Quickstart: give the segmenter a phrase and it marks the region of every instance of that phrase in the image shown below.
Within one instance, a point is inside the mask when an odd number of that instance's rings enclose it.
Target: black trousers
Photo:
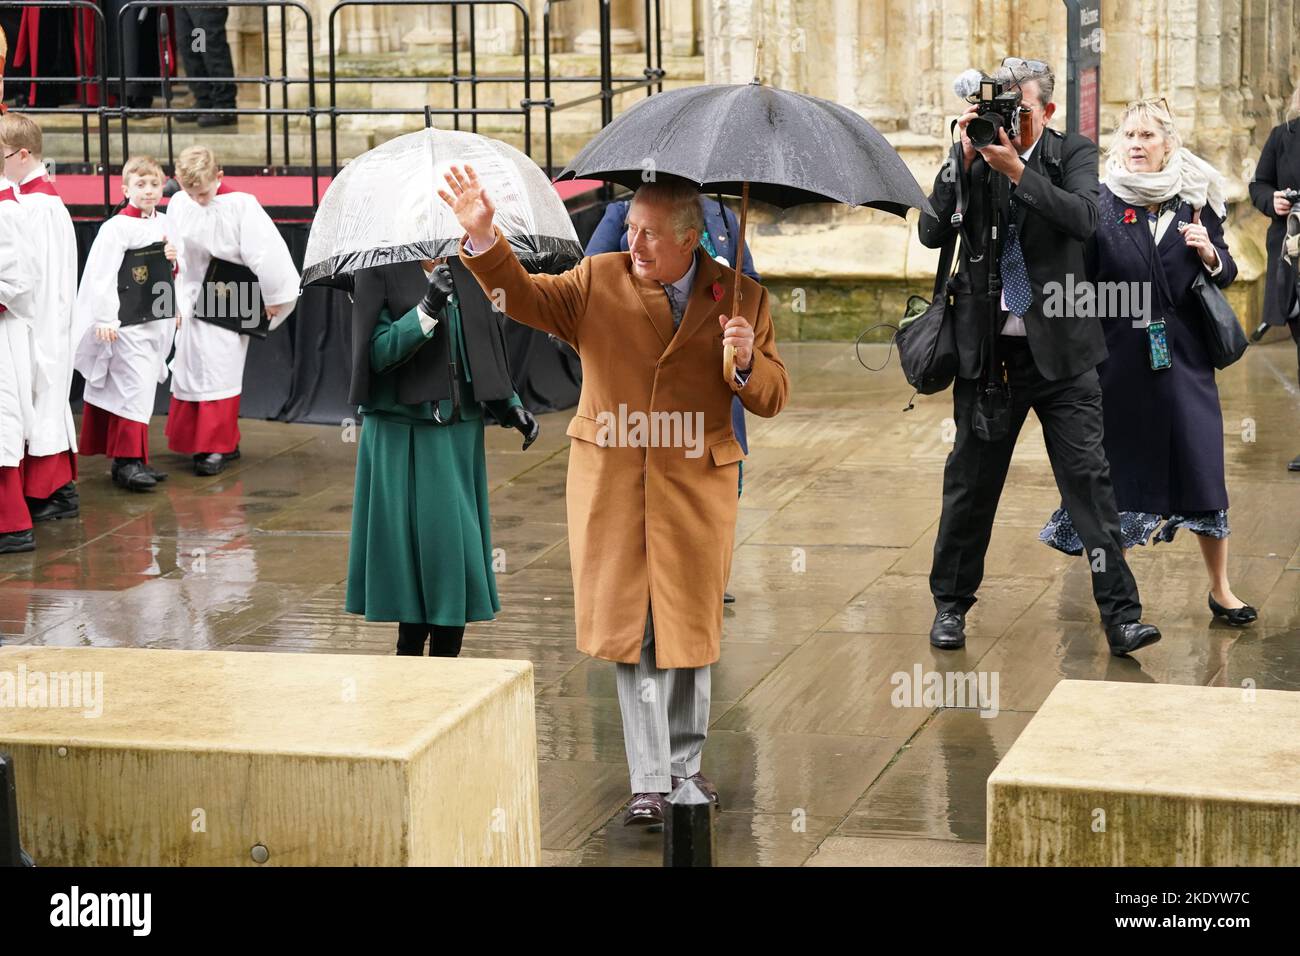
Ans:
[[[226,35],[227,9],[223,7],[206,8],[176,7],[177,45],[188,76],[198,79],[233,77],[234,73],[232,57]],[[218,83],[202,81],[189,84],[197,107],[203,109],[235,108],[236,103],[236,89],[234,83]],[[204,31],[196,37],[195,30]],[[196,43],[200,45],[200,50],[195,50]]]
[[[956,439],[945,466],[942,514],[929,581],[937,610],[964,613],[975,603],[998,504],[1018,434],[1031,407],[1042,425],[1047,452],[1061,497],[1082,540],[1092,571],[1092,588],[1104,625],[1139,621],[1142,612],[1135,580],[1123,556],[1118,514],[1102,442],[1103,424],[1100,383],[1095,369],[1066,380],[1048,381],[1038,372],[1024,338],[1002,336],[999,341],[999,365],[1005,361],[1012,401],[1010,433],[1000,442],[984,442],[971,431],[972,412],[981,383],[959,377],[954,387]]]

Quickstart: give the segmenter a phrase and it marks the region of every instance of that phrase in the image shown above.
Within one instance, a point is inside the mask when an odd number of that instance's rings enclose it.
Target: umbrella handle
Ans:
[[[742,187],[742,203],[737,240],[732,299],[732,315],[739,314],[740,292],[740,282],[742,273],[745,242],[745,234],[749,193],[749,184],[746,180]],[[724,344],[723,355],[723,379],[729,384],[734,382],[736,369],[735,358],[735,347]]]

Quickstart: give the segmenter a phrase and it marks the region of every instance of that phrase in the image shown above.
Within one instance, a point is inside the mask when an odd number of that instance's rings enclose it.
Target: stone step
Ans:
[[[40,866],[248,866],[539,865],[541,852],[532,664],[528,661],[413,659],[381,656],[19,646],[0,650],[0,748],[12,753],[16,773],[22,845]]]
[[[1300,743],[1293,731],[1300,723],[1300,693],[1239,687],[1213,687],[1068,680],[1059,682],[987,781],[987,853],[990,866],[1300,866]]]

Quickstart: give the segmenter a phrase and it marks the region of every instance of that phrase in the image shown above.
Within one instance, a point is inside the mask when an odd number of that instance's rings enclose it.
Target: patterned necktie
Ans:
[[[1010,201],[1005,240],[1000,261],[1003,284],[1003,296],[1007,311],[1013,315],[1024,316],[1028,312],[1033,299],[1031,287],[1015,222],[1016,214],[1016,202],[1013,195]]]
[[[676,286],[669,284],[665,284],[664,289],[669,301],[673,317],[674,330],[679,327],[684,314],[683,294],[678,290]]]

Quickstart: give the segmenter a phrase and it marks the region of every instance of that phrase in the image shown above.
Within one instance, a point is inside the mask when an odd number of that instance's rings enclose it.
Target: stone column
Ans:
[[[643,49],[644,21],[643,0],[611,0],[611,49],[614,54],[639,52]],[[600,54],[599,13],[598,4],[602,0],[592,0],[595,18],[591,25],[576,36],[573,46],[576,52],[587,54]]]
[[[749,82],[755,75],[755,56],[758,32],[758,7],[764,0],[709,0],[705,15],[704,48],[706,82],[715,83],[736,83]]]
[[[694,56],[698,48],[697,43],[701,0],[661,0],[661,13],[665,30],[665,42],[666,52],[674,56]]]

